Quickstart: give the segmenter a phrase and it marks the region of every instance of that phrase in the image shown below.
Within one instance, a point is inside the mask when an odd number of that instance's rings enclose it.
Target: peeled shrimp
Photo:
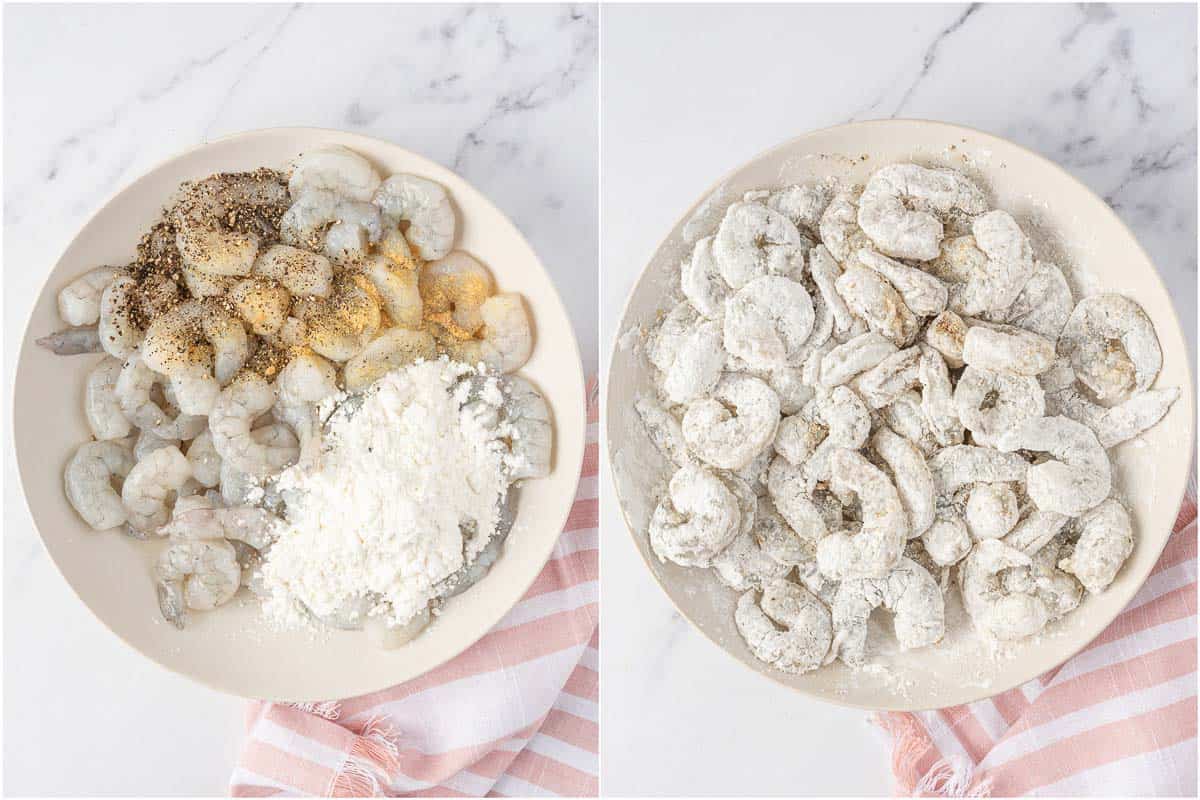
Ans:
[[[365,388],[388,372],[398,369],[421,359],[432,359],[436,351],[435,339],[428,332],[396,328],[391,328],[383,332],[356,355],[346,362],[343,373],[346,390],[353,392]]]
[[[725,282],[734,290],[740,289],[754,279],[769,275],[801,278],[805,253],[810,243],[799,232],[793,223],[781,214],[759,203],[740,202],[730,206],[721,222],[713,242],[713,253]]]
[[[161,535],[182,539],[205,540],[222,539],[241,542],[261,552],[267,550],[274,539],[272,524],[277,518],[265,510],[251,506],[234,506],[218,508],[196,508],[176,515],[157,532]]]
[[[323,252],[336,263],[347,265],[357,263],[366,257],[372,244],[378,243],[382,239],[384,227],[381,213],[377,206],[367,202],[341,201],[333,207],[333,223],[325,233]]]
[[[663,319],[656,329],[648,351],[648,359],[664,374],[661,383],[663,394],[673,403],[685,403],[709,392],[719,380],[726,358],[722,345],[722,325],[718,320],[702,320],[688,303],[680,302]]]
[[[725,350],[756,368],[776,368],[801,363],[808,352],[804,347],[814,327],[814,308],[810,295],[800,283],[785,277],[767,275],[748,282],[727,301],[724,318],[723,337]]]
[[[904,347],[912,342],[919,329],[918,321],[895,288],[877,273],[864,267],[853,267],[848,269],[836,280],[835,287],[853,313],[864,320],[871,331],[881,334],[899,347]]]
[[[951,284],[949,307],[960,315],[977,316],[986,312],[1002,310],[1011,305],[1034,272],[1034,261],[1030,242],[1013,218],[1007,212],[996,210],[977,217],[972,224],[974,244],[987,258],[968,274],[963,282]]]
[[[940,587],[928,571],[910,559],[901,558],[896,566],[885,577],[846,580],[838,587],[832,606],[832,620],[834,635],[832,650],[844,663],[860,666],[865,660],[869,617],[875,608],[882,606],[892,612],[895,636],[902,649],[906,650],[929,646],[941,640],[945,631],[945,613],[943,596]]]
[[[508,382],[509,396],[505,404],[505,420],[512,429],[511,456],[507,461],[512,480],[546,477],[550,472],[553,430],[549,409],[542,395],[526,380],[518,376],[510,376]]]
[[[253,273],[264,278],[275,280],[293,295],[300,297],[312,296],[327,297],[332,290],[333,268],[329,259],[321,255],[287,245],[275,245],[260,254],[253,265]]]
[[[274,412],[277,418],[294,432],[298,440],[301,458],[306,464],[311,461],[320,442],[320,421],[316,404],[338,393],[336,369],[331,363],[315,353],[303,353],[295,356],[281,370],[275,385],[277,396],[274,400]],[[356,365],[352,371],[348,362],[346,373],[347,382],[353,376],[356,383],[365,379],[365,365]],[[266,403],[268,398],[260,385],[251,391],[259,395],[258,403]],[[255,472],[243,464],[238,468],[261,477],[263,473]],[[210,422],[214,432],[214,445],[216,442],[216,423]],[[278,462],[284,453],[268,461]]]
[[[958,575],[963,603],[977,630],[996,639],[1008,641],[1024,638],[1042,630],[1050,619],[1051,612],[1027,574],[1033,563],[1029,556],[995,539],[987,539],[977,544],[961,566]]]
[[[286,189],[272,178],[262,178],[253,173],[236,175],[216,175],[198,182],[187,191],[183,200],[169,212],[176,231],[176,245],[185,266],[212,275],[236,276],[249,274],[259,249],[260,237],[254,233],[228,229],[226,224],[232,204],[257,206],[262,208],[281,207],[287,202]]]
[[[364,275],[344,273],[337,278],[332,295],[326,300],[314,300],[310,311],[303,317],[307,332],[306,341],[313,350],[332,361],[343,362],[362,351],[374,337],[381,324],[380,295]]]
[[[634,405],[649,439],[666,459],[677,466],[681,466],[688,461],[689,456],[679,420],[668,411],[654,397],[639,397]]]
[[[870,408],[875,409],[886,407],[919,383],[919,366],[921,351],[916,347],[911,347],[893,353],[874,366],[858,375],[853,382],[853,386]]]
[[[1056,343],[1075,305],[1071,290],[1061,269],[1052,263],[1037,261],[1031,276],[1010,306],[1000,311],[994,319],[1030,331]]]
[[[832,639],[832,627],[829,609],[803,586],[781,579],[771,581],[764,587],[760,603],[755,590],[748,591],[739,598],[735,614],[735,624],[750,649],[756,657],[782,671],[797,674],[817,669],[824,661]]]
[[[416,328],[420,326],[423,318],[423,305],[417,270],[397,265],[392,260],[382,256],[371,256],[362,262],[362,271],[375,287],[378,293],[384,310],[395,325],[407,328]]]
[[[66,467],[64,474],[64,488],[68,500],[80,517],[95,530],[103,530],[119,526],[127,520],[128,514],[120,496],[113,486],[113,479],[127,477],[134,464],[131,452],[122,442],[110,441],[86,442],[78,448]]]
[[[755,536],[748,532],[742,532],[733,541],[712,560],[713,571],[721,581],[735,591],[743,592],[784,576],[790,571],[790,567],[779,563],[766,554]]]
[[[136,321],[136,310],[138,305],[137,292],[138,286],[136,281],[128,275],[117,275],[102,293],[97,331],[102,348],[115,358],[124,359],[140,345],[144,333]]]
[[[153,393],[154,385],[164,383],[165,378],[151,370],[144,362],[140,353],[135,351],[123,363],[114,388],[114,395],[125,417],[140,429],[149,430],[164,439],[183,439],[203,418],[181,411],[174,418],[155,399]],[[213,380],[212,391],[208,402],[209,406],[219,390]],[[194,391],[191,396],[196,401],[197,395]]]
[[[972,549],[973,542],[965,522],[960,516],[952,515],[939,515],[921,537],[922,544],[931,560],[938,566],[951,566],[961,561]]]
[[[1004,433],[1042,415],[1045,409],[1044,393],[1036,378],[1030,376],[991,371],[968,366],[961,374],[953,396],[957,414],[963,425],[972,432],[975,442],[989,447]]]
[[[831,255],[846,268],[857,266],[857,253],[864,248],[871,248],[875,245],[859,226],[858,220],[861,189],[848,189],[837,193],[833,198],[823,213],[818,227],[821,239]]]
[[[1146,391],[1153,383],[1162,365],[1162,354],[1152,321],[1135,301],[1121,295],[1108,293],[1086,297],[1076,305],[1058,340],[1058,354],[1067,357],[1079,380],[1100,400],[1118,400],[1128,393]]]
[[[1180,390],[1176,387],[1165,389],[1152,389],[1135,394],[1119,404],[1108,408],[1092,403],[1080,391],[1070,387],[1046,396],[1046,405],[1050,413],[1063,415],[1082,423],[1092,429],[1103,447],[1109,448],[1128,440],[1156,425],[1165,415],[1180,394]]]
[[[1007,482],[1024,480],[1030,467],[1027,461],[1016,453],[998,451],[990,448],[967,445],[957,445],[944,448],[933,455],[929,462],[939,496],[949,496],[965,485],[978,482]]]
[[[183,629],[186,619],[186,609],[209,610],[226,602],[234,596],[240,585],[242,576],[235,549],[228,541],[207,539],[183,539],[172,542],[163,552],[156,564],[157,590],[160,609],[165,619],[179,629]]]
[[[924,342],[940,354],[951,368],[963,367],[963,349],[968,328],[966,322],[954,312],[946,310],[930,321],[923,333]]]
[[[286,288],[274,281],[267,279],[253,277],[240,280],[231,286],[226,296],[242,319],[249,325],[253,333],[262,336],[272,336],[279,332],[287,318],[291,303],[291,295]]]
[[[372,201],[380,207],[385,217],[394,222],[407,221],[409,226],[404,236],[424,261],[438,260],[449,253],[454,243],[456,222],[454,212],[444,187],[432,181],[412,175],[403,173],[393,175],[383,182],[374,195]]]
[[[809,254],[809,268],[812,278],[833,318],[834,328],[833,332],[841,342],[865,331],[865,323],[854,315],[836,289],[837,278],[842,274],[842,270],[825,245],[821,244],[813,248]]]
[[[1038,552],[1052,539],[1061,532],[1071,517],[1051,511],[1043,511],[1034,509],[1012,529],[1012,531],[1002,538],[1005,544],[1026,554],[1031,556]]]
[[[883,335],[874,331],[861,334],[840,345],[835,346],[820,359],[819,382],[826,387],[833,387],[847,382],[856,375],[874,367],[898,351],[897,346]]]
[[[982,191],[962,174],[951,170],[927,168],[914,164],[893,164],[877,170],[868,181],[859,201],[858,225],[884,254],[899,258],[927,260],[937,257],[943,233],[943,222],[924,207],[943,215],[955,210],[968,214],[980,214],[987,206]]]
[[[526,363],[532,351],[533,337],[529,316],[520,293],[498,293],[485,300],[479,310],[483,321],[482,338],[468,340],[457,345],[456,352],[462,359],[473,363],[482,362],[504,373],[513,373]]]
[[[941,313],[946,307],[948,291],[945,285],[936,277],[922,270],[909,266],[868,249],[858,252],[858,260],[864,266],[878,273],[894,287],[910,310],[920,316],[931,316]]]
[[[1132,552],[1134,545],[1132,523],[1129,513],[1117,500],[1109,498],[1082,516],[1078,522],[1080,536],[1071,555],[1061,560],[1058,565],[1063,570],[1075,576],[1089,592],[1096,593],[1103,591],[1111,583],[1122,566]]]
[[[1004,538],[1018,523],[1019,513],[1018,501],[1015,493],[1007,483],[989,483],[981,482],[971,488],[965,507],[964,518],[972,537],[977,541]]]
[[[916,445],[885,427],[880,427],[871,438],[871,446],[886,466],[909,519],[908,538],[914,538],[922,535],[934,521],[935,515],[936,486],[924,455]]]
[[[50,351],[56,355],[74,355],[104,352],[105,350],[101,341],[98,328],[94,326],[68,328],[37,339],[36,344]]]
[[[221,458],[213,445],[211,432],[206,430],[197,436],[191,441],[186,454],[191,467],[192,477],[205,487],[212,488],[218,486],[220,479]]]
[[[863,526],[860,532],[852,536],[840,531],[832,533],[819,541],[817,555],[818,568],[826,577],[837,580],[886,576],[900,560],[909,532],[909,519],[895,487],[887,475],[854,450],[842,449],[834,452],[830,461],[831,474],[830,485],[835,494],[857,496],[862,509]]]
[[[122,362],[111,357],[106,357],[89,372],[85,385],[84,400],[85,415],[93,434],[97,440],[119,439],[129,435],[131,428],[130,422],[122,410],[121,405],[116,393],[116,387],[122,368]]]
[[[655,510],[649,524],[648,534],[652,548],[661,560],[670,561],[685,566],[708,567],[715,556],[738,535],[741,522],[741,514],[737,499],[725,483],[706,467],[693,463],[680,468],[670,480],[667,493]]]
[[[726,300],[730,293],[730,289],[721,274],[713,252],[713,235],[697,240],[690,257],[681,264],[681,291],[700,314],[709,319],[721,319],[724,314]]]
[[[798,227],[815,233],[819,227],[821,218],[835,195],[833,188],[829,183],[809,183],[801,185],[795,185],[771,193],[768,197],[766,203],[768,207],[782,214]]]
[[[1111,467],[1106,452],[1090,429],[1066,417],[1056,416],[1030,420],[1018,427],[1007,431],[998,438],[995,447],[1006,452],[1020,449],[1051,454],[1052,459],[1029,467],[1026,477],[1026,491],[1038,508],[1074,516],[1098,505],[1108,496],[1111,489]]]
[[[963,441],[963,425],[958,416],[948,369],[946,363],[936,351],[926,345],[920,345],[921,357],[918,363],[918,379],[921,386],[921,409],[929,429],[938,443],[943,446],[955,445]]]
[[[281,468],[280,457],[251,437],[251,423],[275,405],[276,395],[270,384],[256,374],[246,374],[244,378],[234,382],[221,391],[208,416],[213,444],[223,462],[240,471],[261,479]]]
[[[141,349],[143,360],[150,369],[172,378],[197,379],[210,368],[219,384],[226,385],[244,364],[249,355],[249,343],[245,329],[239,319],[221,308],[196,300],[188,300],[155,319],[147,329]],[[204,413],[202,406],[193,413]]]
[[[346,148],[332,145],[302,154],[294,162],[288,185],[289,192],[294,199],[311,189],[330,191],[354,200],[369,201],[381,183],[381,178],[366,158]]]
[[[133,466],[123,484],[121,497],[128,512],[130,525],[137,530],[146,532],[156,529],[167,521],[169,514],[167,502],[171,494],[182,488],[191,476],[190,463],[175,445],[152,450]]]
[[[982,325],[975,325],[968,328],[963,339],[961,357],[964,363],[978,368],[1027,376],[1035,376],[1049,369],[1055,361],[1055,348],[1053,342],[1034,333],[1018,329],[1000,330]]]
[[[779,398],[763,380],[742,374],[725,374],[709,396],[691,402],[682,420],[683,435],[692,452],[707,463],[719,468],[735,470],[744,467],[773,439],[779,418]]]
[[[435,321],[461,338],[473,336],[484,323],[480,307],[495,291],[490,271],[464,251],[455,251],[440,259],[426,264],[419,271],[419,295],[425,318]]]
[[[58,312],[63,321],[72,326],[89,326],[97,323],[100,316],[100,304],[103,293],[121,271],[115,267],[99,267],[86,272],[74,280],[60,291],[57,298]]]

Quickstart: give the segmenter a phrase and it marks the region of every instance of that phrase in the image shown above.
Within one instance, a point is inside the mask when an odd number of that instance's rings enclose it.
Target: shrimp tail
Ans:
[[[97,328],[93,326],[67,328],[36,340],[36,344],[58,355],[75,355],[102,352],[102,347]]]
[[[185,602],[181,584],[177,582],[160,581],[156,586],[159,608],[165,620],[180,630],[184,629],[187,616]]]

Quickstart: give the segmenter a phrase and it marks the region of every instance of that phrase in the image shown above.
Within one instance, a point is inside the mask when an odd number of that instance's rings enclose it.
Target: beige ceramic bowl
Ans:
[[[682,217],[659,247],[631,292],[618,331],[607,382],[606,431],[617,494],[634,542],[652,573],[683,615],[712,640],[743,663],[781,683],[824,700],[872,709],[922,709],[962,703],[999,693],[1058,665],[1089,642],[1125,607],[1146,578],[1168,538],[1185,487],[1193,442],[1193,396],[1185,341],[1165,287],[1133,235],[1098,197],[1055,164],[1010,142],[975,130],[936,122],[899,120],[856,123],[809,133],[765,153],[728,175]],[[625,331],[651,325],[678,283],[678,266],[696,239],[713,231],[726,208],[750,189],[781,186],[828,177],[861,182],[879,165],[906,160],[964,170],[989,190],[993,206],[1011,211],[1033,237],[1037,255],[1063,265],[1077,296],[1103,290],[1117,291],[1136,299],[1155,322],[1164,357],[1157,386],[1179,386],[1184,392],[1163,421],[1146,435],[1115,450],[1115,484],[1132,507],[1137,533],[1136,549],[1106,593],[1088,598],[1078,610],[1009,657],[992,658],[965,635],[936,648],[885,655],[878,670],[853,672],[840,663],[797,677],[774,670],[752,657],[732,622],[736,593],[720,584],[711,573],[660,562],[649,547],[645,529],[668,472],[642,429],[632,403],[639,393],[651,390],[649,367]],[[888,639],[886,614],[878,613],[872,619],[874,641]]]
[[[271,129],[235,135],[191,150],[160,165],[117,194],[82,229],[49,274],[32,312],[21,349],[15,382],[14,435],[21,480],[34,521],[53,560],[81,600],[121,639],[161,665],[223,691],[249,697],[303,701],[346,697],[372,691],[413,678],[459,654],[486,633],[520,598],[546,562],[573,502],[582,459],[585,429],[584,379],[572,325],[550,279],[534,251],[506,216],[457,174],[390,143],[358,135],[315,129]],[[34,345],[34,339],[63,326],[56,314],[56,293],[69,280],[95,265],[127,263],[134,256],[136,243],[181,181],[224,171],[246,170],[264,166],[283,168],[299,153],[327,144],[342,144],[371,159],[382,173],[412,172],[439,182],[449,190],[459,219],[458,247],[469,251],[492,269],[501,290],[522,292],[534,321],[536,342],[532,356],[521,372],[541,388],[551,408],[556,429],[553,473],[546,479],[528,482],[521,490],[517,517],[503,555],[484,580],[447,604],[443,614],[422,636],[403,648],[386,652],[373,647],[361,632],[321,634],[272,632],[260,623],[257,604],[242,595],[216,612],[192,614],[188,628],[181,632],[162,621],[157,608],[151,568],[161,543],[138,543],[115,531],[94,533],[74,514],[63,493],[62,470],[77,445],[91,436],[81,409],[85,374],[99,356],[57,357]]]

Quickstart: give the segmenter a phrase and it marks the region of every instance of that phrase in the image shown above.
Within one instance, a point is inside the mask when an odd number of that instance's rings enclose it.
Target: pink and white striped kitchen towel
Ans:
[[[524,597],[494,629],[457,658],[413,681],[365,696],[306,706],[255,702],[249,708],[247,740],[230,782],[232,796],[525,796],[542,795],[595,796],[598,792],[598,414],[596,382],[588,388],[589,407],[586,446],[580,482],[570,516],[550,559]]]
[[[1131,603],[1104,632],[1065,664],[1025,684],[990,699],[934,711],[880,714],[875,720],[892,736],[895,794],[917,796],[1197,796],[1197,510],[1193,480],[1161,558]]]

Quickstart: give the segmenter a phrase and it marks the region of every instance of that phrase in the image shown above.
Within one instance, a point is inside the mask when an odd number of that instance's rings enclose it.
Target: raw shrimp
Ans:
[[[191,467],[192,477],[205,487],[212,488],[218,486],[220,481],[221,458],[213,445],[211,432],[206,430],[194,438],[188,447],[186,455]]]
[[[291,305],[291,296],[287,289],[273,280],[252,277],[243,279],[233,284],[227,292],[228,299],[242,319],[250,326],[253,333],[262,336],[272,336],[279,332],[287,318]]]
[[[288,191],[294,199],[309,190],[316,189],[328,191],[359,201],[369,201],[381,183],[381,178],[366,158],[344,147],[330,145],[301,155],[294,161],[291,175],[288,182]]]
[[[183,302],[154,320],[148,327],[141,348],[143,360],[149,368],[170,378],[191,378],[198,375],[196,368],[211,369],[218,383],[225,386],[241,368],[249,355],[249,343],[245,329],[239,319],[222,308],[193,299]],[[202,409],[193,413],[205,413]]]
[[[996,539],[988,539],[977,543],[960,567],[958,574],[960,590],[964,606],[978,631],[999,640],[1008,641],[1021,639],[1041,631],[1050,620],[1050,610],[1027,574],[1033,563],[1030,557]]]
[[[713,253],[725,282],[734,290],[738,290],[753,280],[768,275],[790,277],[798,280],[803,272],[805,253],[811,244],[799,232],[795,225],[784,216],[759,203],[738,202],[729,207],[716,233],[712,247]]]
[[[1129,393],[1146,391],[1153,383],[1162,365],[1162,354],[1152,321],[1135,301],[1119,294],[1099,294],[1082,299],[1076,306],[1061,333],[1058,343],[1058,354],[1068,358],[1079,380],[1100,400],[1117,400]]]
[[[143,331],[137,323],[138,295],[138,286],[136,281],[128,275],[117,275],[102,294],[97,330],[100,342],[104,350],[115,358],[124,359],[140,345],[143,337]]]
[[[876,409],[886,407],[919,383],[919,366],[921,351],[916,347],[910,347],[893,353],[871,368],[863,372],[854,379],[853,386],[866,403],[869,408]]]
[[[847,382],[856,375],[874,367],[898,351],[897,346],[881,334],[871,331],[859,335],[842,344],[835,346],[820,358],[819,381],[825,387],[830,388]]]
[[[526,363],[532,351],[533,335],[529,316],[520,293],[498,293],[485,300],[479,310],[484,324],[480,332],[483,338],[471,339],[458,343],[450,349],[456,357],[469,363],[481,362],[504,373],[513,373]]]
[[[894,164],[879,169],[869,179],[859,200],[858,225],[884,254],[899,258],[927,260],[937,257],[943,233],[943,223],[936,214],[945,215],[956,210],[970,215],[982,213],[986,207],[984,195],[976,185],[960,173],[951,170],[926,168],[915,164]]]
[[[375,193],[372,202],[379,206],[386,218],[395,223],[407,220],[408,226],[405,236],[420,258],[426,261],[438,260],[449,253],[454,243],[456,222],[454,211],[444,188],[435,182],[409,174],[395,174],[386,179]]]
[[[299,442],[300,456],[305,463],[311,463],[320,442],[321,425],[316,404],[338,393],[336,369],[331,363],[313,352],[295,355],[281,370],[275,385],[277,396],[274,400],[274,415],[294,432]],[[352,375],[356,381],[365,380],[366,365],[357,365],[352,372],[347,364],[347,381]],[[263,392],[260,402],[267,402],[267,397]],[[210,422],[214,430],[214,444],[216,443],[215,424]],[[243,466],[239,466],[242,471],[252,471]],[[261,386],[253,391],[261,392]],[[262,473],[253,473],[261,477]]]
[[[865,249],[858,252],[858,260],[864,266],[876,272],[885,279],[897,290],[904,302],[913,313],[919,316],[932,316],[941,313],[946,307],[948,295],[947,287],[936,277],[924,271],[907,265],[869,249]]]
[[[355,273],[342,273],[335,281],[333,293],[328,299],[314,301],[312,310],[305,313],[304,320],[307,332],[306,341],[313,350],[332,361],[343,362],[362,351],[374,337],[382,322],[379,295],[374,286],[364,275]]]
[[[157,591],[160,610],[167,621],[182,631],[186,621],[186,609],[209,610],[226,602],[234,596],[240,585],[242,576],[235,549],[228,541],[205,539],[184,539],[171,542],[156,562]]]
[[[892,612],[895,636],[902,649],[906,650],[929,646],[941,640],[945,631],[945,613],[943,596],[938,584],[928,571],[910,559],[901,558],[896,567],[883,577],[843,581],[838,588],[832,605],[833,653],[844,662],[855,667],[865,662],[869,616],[875,608],[882,606]]]
[[[327,190],[312,188],[295,197],[280,221],[280,237],[284,244],[305,248],[306,252],[322,249],[328,230],[337,218],[336,210],[341,200],[337,193]]]
[[[484,323],[481,311],[482,304],[495,292],[491,273],[473,257],[462,251],[455,251],[438,260],[425,264],[419,271],[419,299],[423,306],[423,317],[437,323],[460,338],[468,338],[474,335]]]
[[[506,459],[511,479],[542,478],[550,474],[553,430],[549,409],[542,394],[530,382],[514,374],[508,378],[508,397],[504,405],[504,418],[512,430],[510,449],[510,458]]]
[[[827,183],[810,183],[801,185],[795,185],[770,193],[766,201],[768,207],[782,214],[799,228],[816,234],[822,218],[834,195],[833,186]]]
[[[1156,425],[1165,415],[1180,394],[1180,390],[1176,387],[1165,389],[1151,389],[1133,395],[1118,405],[1107,408],[1090,402],[1084,395],[1072,386],[1047,396],[1047,409],[1053,414],[1061,414],[1084,424],[1093,430],[1102,446],[1109,448],[1128,440]]]
[[[817,562],[821,573],[831,579],[840,580],[886,576],[899,562],[909,533],[909,520],[896,489],[887,475],[854,450],[841,449],[834,452],[830,460],[830,487],[838,497],[856,496],[861,506],[863,523],[861,531],[851,537],[842,531],[832,532],[818,543]]]
[[[134,529],[145,532],[153,531],[166,522],[169,516],[167,502],[171,494],[182,488],[191,476],[190,463],[175,445],[153,450],[133,466],[123,484],[121,498],[128,512],[129,523]]]
[[[690,257],[681,263],[681,289],[683,293],[699,313],[708,319],[721,319],[725,311],[725,303],[731,291],[721,275],[713,251],[713,236],[708,236],[697,241]]]
[[[1053,342],[1039,335],[1019,329],[1002,330],[982,325],[976,325],[968,328],[964,337],[961,357],[963,362],[976,368],[1027,376],[1035,376],[1049,369],[1055,361],[1055,348]]]
[[[812,299],[801,283],[784,277],[769,275],[749,281],[727,301],[723,329],[723,344],[729,353],[746,361],[750,366],[767,369],[799,364],[808,353],[803,347],[813,331],[815,317]]]
[[[84,400],[85,415],[93,434],[97,440],[119,439],[129,435],[131,428],[130,422],[124,413],[116,393],[117,383],[122,370],[122,362],[110,356],[107,356],[89,372],[85,385]]]
[[[971,431],[976,444],[991,446],[1005,432],[1033,419],[1041,417],[1045,410],[1045,395],[1036,378],[1025,375],[1002,373],[968,366],[961,374],[953,396],[957,414],[963,425]]]
[[[1074,516],[1098,505],[1108,496],[1111,489],[1111,467],[1106,453],[1093,432],[1082,424],[1063,416],[1053,416],[1030,420],[1018,427],[1007,431],[998,438],[995,446],[1002,451],[1021,449],[1051,454],[1052,459],[1029,467],[1026,477],[1026,491],[1038,508]]]
[[[760,604],[755,590],[748,591],[739,598],[735,614],[735,624],[754,656],[784,672],[799,674],[816,669],[824,663],[832,638],[832,626],[829,609],[803,586],[781,579],[770,582],[764,587]]]
[[[267,551],[274,540],[273,523],[278,519],[265,510],[251,506],[234,506],[218,508],[196,508],[176,515],[157,532],[161,535],[179,539],[210,540],[222,539],[242,542],[260,552]]]
[[[1034,272],[1034,261],[1030,242],[1013,218],[1007,212],[996,210],[977,217],[971,226],[975,245],[986,257],[982,264],[968,274],[965,281],[950,285],[949,308],[962,316],[977,316],[990,311],[999,311],[1011,305]]]
[[[891,477],[909,520],[908,538],[915,538],[922,535],[934,521],[935,513],[936,488],[933,477],[923,454],[917,446],[882,425],[871,438],[871,446],[882,461]]]
[[[404,328],[417,328],[421,326],[423,314],[423,306],[417,270],[396,265],[391,259],[379,255],[369,257],[362,262],[361,269],[377,290],[384,310],[393,323]]]
[[[912,343],[919,329],[919,323],[898,292],[880,274],[860,266],[848,269],[836,280],[835,287],[853,314],[863,319],[871,330],[884,336],[900,348]]]
[[[276,395],[271,385],[257,375],[248,372],[244,377],[232,383],[221,392],[213,406],[209,418],[213,446],[221,457],[224,464],[255,477],[262,478],[281,468],[281,456],[251,437],[251,424],[256,418],[270,410],[275,405]]]
[[[781,456],[777,456],[771,462],[768,472],[767,487],[775,509],[795,534],[805,541],[815,543],[824,538],[828,530],[819,508],[810,498],[810,482],[801,468],[793,465]]]
[[[227,225],[234,204],[266,209],[283,208],[287,202],[287,189],[271,177],[263,177],[256,173],[215,175],[185,187],[184,198],[168,213],[176,232],[175,243],[185,266],[213,275],[235,276],[248,275],[254,263],[261,239],[256,233],[229,229]]]
[[[89,326],[97,323],[100,316],[100,304],[103,293],[121,271],[120,268],[107,266],[92,269],[75,279],[60,291],[57,298],[58,312],[63,321],[72,326]]]
[[[963,366],[963,349],[968,327],[965,321],[952,311],[946,310],[930,321],[923,334],[924,342],[940,354],[950,368],[959,368]]]
[[[1001,452],[990,448],[967,445],[957,445],[944,448],[930,458],[929,463],[939,496],[950,496],[965,485],[978,482],[1017,482],[1025,480],[1030,464],[1017,453]]]
[[[182,439],[198,425],[202,418],[181,411],[173,418],[155,399],[153,393],[154,385],[164,383],[164,377],[151,370],[143,361],[140,353],[135,351],[127,358],[122,366],[114,388],[114,396],[127,419],[140,429],[149,430],[164,439]],[[218,388],[213,380],[211,399],[215,399]]]
[[[972,537],[977,541],[1003,538],[1016,526],[1019,516],[1019,509],[1016,495],[1008,483],[993,483],[979,482],[971,488],[965,507],[964,518]]]
[[[958,445],[963,439],[963,425],[958,416],[948,369],[946,363],[936,351],[926,345],[920,345],[921,357],[918,363],[918,379],[921,386],[921,409],[927,425],[938,444],[945,446]]]
[[[832,256],[846,268],[857,266],[857,254],[861,249],[874,247],[874,244],[859,226],[858,219],[861,189],[847,189],[837,193],[823,212],[818,228],[821,240]]]
[[[101,340],[98,328],[94,326],[67,328],[36,340],[36,344],[50,351],[56,355],[72,355],[96,353],[107,351]]]
[[[254,262],[253,273],[258,276],[277,281],[290,293],[298,297],[327,297],[332,290],[333,278],[333,266],[329,259],[321,255],[287,245],[275,245],[263,252]]]
[[[972,550],[973,541],[964,521],[959,515],[938,515],[932,524],[921,536],[921,541],[931,560],[938,566],[951,566],[958,563]]]
[[[237,283],[239,276],[210,274],[186,265],[180,265],[180,271],[183,278],[184,284],[191,295],[198,298],[213,296],[220,296],[226,293]]]
[[[809,268],[812,278],[833,318],[834,324],[834,334],[842,341],[865,331],[865,323],[853,315],[836,288],[836,281],[843,271],[824,244],[813,247],[809,254]]]
[[[373,383],[385,374],[422,359],[428,360],[435,356],[436,344],[432,335],[425,331],[410,330],[403,328],[392,328],[384,331],[360,352],[348,360],[344,366],[343,375],[346,390],[352,392],[358,391]]]
[[[122,525],[128,519],[128,513],[119,495],[113,486],[114,479],[126,477],[135,464],[128,448],[121,442],[109,440],[85,443],[78,448],[66,466],[64,473],[64,486],[66,495],[71,505],[83,520],[95,530],[104,530]]]
[[[740,530],[741,514],[736,496],[720,478],[706,467],[693,463],[680,468],[670,480],[667,494],[656,508],[650,521],[648,533],[652,548],[661,560],[674,562],[683,566],[708,567],[714,557],[736,537]]]
[[[163,438],[147,430],[141,430],[137,436],[132,451],[135,462],[139,462],[147,455],[155,450],[165,447],[180,447],[180,440]]]
[[[1133,550],[1134,544],[1132,522],[1129,513],[1117,500],[1109,498],[1079,518],[1078,525],[1080,535],[1072,553],[1057,564],[1061,569],[1075,576],[1089,592],[1098,593],[1104,590],[1113,580]]]
[[[1071,290],[1060,268],[1050,262],[1036,261],[1033,273],[1010,306],[996,313],[995,319],[1035,333],[1047,339],[1052,343],[1056,343],[1075,305]]]
[[[649,439],[666,459],[677,466],[681,466],[690,460],[679,420],[668,411],[654,397],[642,396],[637,399],[634,405]]]
[[[341,201],[333,209],[334,222],[326,232],[322,251],[336,263],[348,265],[358,262],[367,256],[371,244],[379,243],[385,231],[381,213],[378,207],[368,202]]]
[[[737,470],[749,463],[774,437],[779,418],[779,398],[764,381],[748,375],[731,373],[723,376],[713,390],[712,395],[690,402],[682,421],[682,431],[690,450],[707,463],[719,468]]]

